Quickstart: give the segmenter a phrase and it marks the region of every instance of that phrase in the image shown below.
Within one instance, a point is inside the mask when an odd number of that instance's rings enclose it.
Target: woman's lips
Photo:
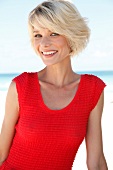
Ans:
[[[42,54],[46,57],[50,57],[57,53],[57,51],[43,51]]]

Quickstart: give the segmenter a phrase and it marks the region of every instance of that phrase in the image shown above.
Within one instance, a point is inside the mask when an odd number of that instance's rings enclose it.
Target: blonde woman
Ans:
[[[0,170],[71,170],[78,149],[85,137],[87,152],[87,166],[89,170],[108,170],[103,151],[101,125],[101,119],[103,107],[104,95],[104,90],[105,84],[102,80],[95,76],[86,74],[82,75],[76,73],[72,70],[71,61],[71,56],[75,56],[83,50],[86,46],[89,38],[90,32],[85,20],[80,14],[76,8],[71,2],[60,0],[49,0],[40,4],[30,12],[28,21],[29,27],[29,31],[32,45],[38,56],[40,56],[46,66],[43,70],[33,73],[29,73],[25,72],[13,79],[9,88],[6,100],[6,109],[0,139]]]

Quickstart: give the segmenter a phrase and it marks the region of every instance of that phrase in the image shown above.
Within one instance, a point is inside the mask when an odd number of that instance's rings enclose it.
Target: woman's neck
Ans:
[[[63,62],[65,63],[57,63],[57,64],[45,67],[41,74],[42,75],[41,77],[42,81],[45,81],[54,85],[58,87],[62,87],[71,83],[74,81],[75,81],[75,74],[72,69],[71,65],[71,61],[70,58],[67,62],[67,60]]]

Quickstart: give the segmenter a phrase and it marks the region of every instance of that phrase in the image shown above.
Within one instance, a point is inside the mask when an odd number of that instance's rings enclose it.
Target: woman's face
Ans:
[[[50,30],[42,28],[38,29],[38,30],[34,28],[33,33],[33,44],[35,49],[37,53],[42,59],[45,65],[52,65],[58,63],[62,61],[68,57],[69,57],[70,52],[70,48],[67,41],[65,37],[54,32],[51,32]]]

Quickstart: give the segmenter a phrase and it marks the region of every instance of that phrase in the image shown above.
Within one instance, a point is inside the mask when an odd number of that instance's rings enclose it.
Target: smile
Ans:
[[[53,55],[57,53],[57,51],[45,51],[47,52],[43,52],[41,53],[45,56],[49,56]]]

